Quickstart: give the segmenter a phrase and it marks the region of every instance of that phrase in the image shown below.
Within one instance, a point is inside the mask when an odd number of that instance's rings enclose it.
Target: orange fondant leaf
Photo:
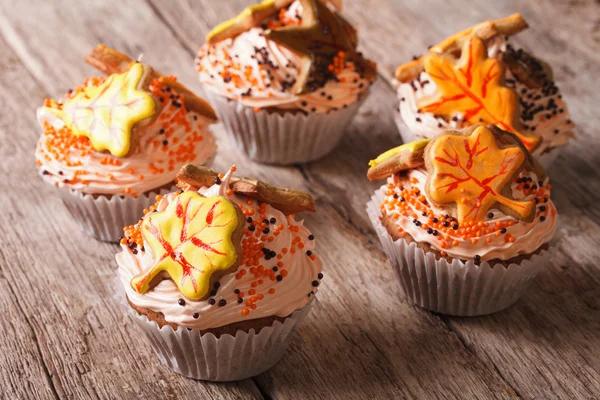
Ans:
[[[144,239],[153,252],[154,264],[150,269],[141,273],[132,280],[131,285],[136,292],[145,293],[150,287],[151,281],[162,271],[166,271],[185,297],[196,300],[204,297],[209,293],[211,276],[216,273],[225,271],[234,266],[239,258],[236,243],[239,239],[242,225],[237,206],[226,198],[221,196],[205,198],[196,192],[185,192],[177,197],[163,212],[151,214],[144,218],[141,228]]]
[[[439,204],[456,203],[458,223],[482,220],[493,205],[498,203],[522,218],[530,217],[534,204],[530,201],[515,201],[502,193],[505,186],[511,183],[515,175],[521,168],[525,160],[524,148],[516,146],[500,149],[493,133],[487,128],[479,126],[469,136],[446,134],[433,139],[426,151],[427,155],[429,176],[426,189],[430,199]]]
[[[471,124],[490,123],[495,125],[518,136],[528,149],[535,148],[539,141],[537,137],[526,136],[519,131],[516,125],[518,121],[518,101],[516,93],[510,88],[503,86],[504,68],[498,60],[487,57],[487,50],[482,40],[475,36],[465,42],[460,59],[456,63],[446,56],[436,53],[431,53],[424,57],[424,66],[425,70],[438,87],[439,95],[425,98],[418,102],[418,106],[421,111],[450,117],[455,113],[460,112],[465,120]]]
[[[147,74],[143,64],[134,63],[127,72],[110,75],[104,82],[97,86],[87,88],[65,102],[61,109],[55,108],[49,110],[62,119],[75,135],[82,135],[89,138],[93,147],[99,151],[109,150],[115,157],[122,157],[127,155],[131,146],[131,136],[134,126],[142,120],[152,117],[156,112],[156,105],[152,95],[138,87]]]

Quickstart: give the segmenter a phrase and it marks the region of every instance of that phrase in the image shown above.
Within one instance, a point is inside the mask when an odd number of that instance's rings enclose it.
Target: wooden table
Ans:
[[[183,0],[27,1],[5,0],[0,1],[0,186],[0,310],[3,318],[0,327],[0,391],[4,398],[271,398],[284,399],[331,398],[600,398],[600,206],[599,153],[600,3],[585,0],[523,2],[396,0],[347,0],[344,14],[359,27],[361,45],[367,55],[379,61],[381,77],[340,146],[326,158],[306,165],[281,168],[252,163],[232,151],[219,125],[215,130],[220,145],[214,168],[225,170],[235,161],[240,171],[276,184],[307,190],[317,198],[319,213],[305,216],[308,224],[318,235],[318,247],[325,263],[325,278],[313,310],[281,362],[271,370],[252,379],[223,385],[184,379],[161,365],[137,327],[120,311],[113,295],[116,245],[97,242],[81,234],[51,187],[41,183],[34,164],[34,146],[41,132],[34,115],[45,97],[56,97],[95,72],[82,61],[85,54],[100,42],[133,55],[144,53],[144,60],[162,71],[177,74],[184,83],[199,88],[192,60],[208,29],[236,13],[253,0]],[[557,256],[516,305],[496,315],[478,318],[450,318],[419,309],[404,300],[365,211],[365,203],[377,186],[364,179],[368,160],[401,141],[392,119],[395,96],[389,82],[391,69],[451,33],[481,21],[506,16],[519,10],[533,27],[515,40],[551,63],[577,126],[577,137],[550,170],[555,201],[561,214],[563,239]]]

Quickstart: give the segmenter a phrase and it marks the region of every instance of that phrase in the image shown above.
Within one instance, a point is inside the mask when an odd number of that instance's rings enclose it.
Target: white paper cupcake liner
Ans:
[[[336,147],[365,98],[339,110],[321,114],[307,114],[300,112],[287,112],[279,113],[262,110],[256,111],[239,103],[218,94],[206,87],[205,95],[215,110],[219,118],[223,123],[229,139],[237,150],[245,154],[252,160],[263,163],[284,165],[307,162],[323,157]]]
[[[395,121],[400,133],[403,143],[406,143],[421,139],[423,137],[417,137],[413,132],[404,122],[399,112],[395,111]],[[535,150],[532,154],[540,163],[546,170],[551,166],[562,150],[565,146],[560,146],[558,147],[553,147],[550,151],[543,154],[537,154]]]
[[[225,334],[218,337],[211,333],[201,335],[200,331],[181,327],[176,330],[167,325],[161,328],[155,321],[151,321],[145,316],[139,314],[127,304],[123,293],[120,300],[121,307],[126,307],[128,313],[138,325],[142,327],[151,343],[154,350],[161,362],[174,371],[189,378],[212,381],[235,381],[255,376],[271,368],[280,360],[287,348],[293,334],[307,316],[312,306],[312,300],[299,310],[293,313],[282,322],[276,321],[270,326],[261,328],[258,334],[253,328],[246,332],[239,329],[235,335]]]
[[[109,198],[99,194],[95,199],[93,194],[87,194],[67,188],[63,188],[59,190],[62,201],[83,232],[96,239],[109,242],[117,242],[123,234],[123,227],[134,224],[141,218],[144,209],[149,207],[155,203],[157,194],[165,194],[176,190],[175,185],[171,188],[144,193],[135,197],[128,195],[114,195]]]
[[[394,241],[379,219],[382,215],[379,207],[385,197],[378,190],[367,204],[368,215],[382,244],[384,251],[390,260],[395,274],[405,295],[416,304],[426,309],[443,314],[458,316],[472,316],[489,314],[503,310],[518,300],[541,269],[547,267],[555,246],[536,254],[518,264],[512,263],[506,267],[499,265],[492,267],[486,262],[476,265],[472,260],[467,262],[455,259],[450,263],[444,258],[436,260],[434,254],[417,247],[416,241],[409,243],[402,239]]]

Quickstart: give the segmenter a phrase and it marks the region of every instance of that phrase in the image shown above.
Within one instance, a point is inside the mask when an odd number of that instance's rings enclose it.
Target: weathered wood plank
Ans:
[[[580,136],[551,170],[555,195],[567,236],[557,258],[518,305],[495,316],[473,319],[442,318],[409,306],[398,295],[397,286],[364,213],[364,204],[376,186],[363,179],[368,159],[401,141],[392,120],[395,95],[383,82],[378,83],[340,147],[324,159],[298,169],[259,166],[235,154],[224,140],[220,140],[215,169],[223,169],[237,161],[241,171],[284,185],[312,191],[318,196],[319,214],[307,216],[307,223],[316,232],[326,265],[326,280],[313,310],[289,352],[277,367],[255,379],[262,393],[278,398],[453,397],[593,397],[598,394],[600,294],[597,266],[600,212],[597,150],[599,145],[593,134],[598,118],[592,106],[598,94],[598,30],[594,31],[598,5],[587,1],[575,4],[470,2],[468,11],[462,1],[445,2],[356,0],[345,2],[347,17],[359,25],[361,46],[387,71],[454,31],[480,21],[522,11],[533,27],[518,40],[550,61],[579,127]],[[91,242],[80,236],[56,197],[36,178],[32,154],[38,132],[32,113],[45,95],[58,95],[91,73],[81,58],[100,41],[132,54],[143,53],[146,60],[164,72],[175,72],[183,82],[197,88],[192,58],[208,30],[253,0],[222,2],[181,0],[167,4],[153,0],[120,6],[117,2],[62,2],[60,10],[42,1],[34,7],[17,2],[0,4],[0,31],[22,61],[0,40],[0,48],[8,66],[0,66],[0,99],[6,110],[0,119],[0,166],[8,195],[0,197],[0,207],[9,211],[7,222],[0,220],[0,240],[6,265],[27,265],[26,269],[3,268],[7,285],[16,293],[30,292],[30,296],[11,302],[30,322],[58,394],[62,397],[113,397],[156,396],[255,397],[261,395],[250,379],[237,385],[209,385],[183,379],[163,368],[146,348],[138,349],[137,330],[111,300],[114,246]]]
[[[0,310],[4,318],[4,323],[0,325],[0,340],[3,344],[3,350],[0,356],[0,386],[4,395],[8,398],[22,398],[29,397],[43,399],[52,399],[56,397],[52,382],[39,350],[37,339],[32,327],[21,309],[16,297],[6,279],[0,277]],[[4,261],[0,265],[5,266]]]

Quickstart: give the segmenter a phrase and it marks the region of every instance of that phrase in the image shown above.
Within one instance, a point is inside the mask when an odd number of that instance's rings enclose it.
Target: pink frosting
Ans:
[[[146,293],[141,294],[132,289],[130,282],[133,277],[152,266],[153,259],[150,251],[122,244],[122,251],[116,255],[120,278],[129,300],[137,306],[147,308],[164,314],[166,321],[195,329],[205,329],[223,326],[241,321],[272,316],[285,317],[304,306],[316,294],[318,285],[322,277],[322,261],[315,253],[315,241],[310,231],[303,225],[303,221],[298,221],[267,204],[265,211],[265,219],[274,219],[271,229],[280,224],[285,226],[272,241],[259,241],[259,245],[267,248],[276,255],[260,258],[260,265],[267,269],[277,268],[277,275],[286,274],[280,279],[272,279],[265,277],[259,281],[253,276],[252,269],[261,267],[242,265],[235,272],[224,275],[219,281],[219,287],[210,299],[196,301],[187,299],[182,307],[178,302],[183,296],[173,281],[166,278]],[[258,201],[250,200],[244,196],[226,193],[231,170],[223,179],[221,184],[198,190],[204,197],[226,196],[245,210],[254,210],[255,217],[260,214]],[[175,194],[170,194],[161,199],[157,207],[158,212],[163,211],[175,198]],[[256,308],[251,309],[246,302],[253,296],[257,296]],[[249,309],[247,315],[242,312],[243,308]],[[222,300],[226,303],[223,307],[219,305]],[[251,295],[253,288],[257,292]],[[239,302],[240,295],[244,301]]]
[[[65,187],[85,193],[104,194],[140,194],[173,182],[176,171],[185,163],[203,164],[212,157],[216,149],[215,140],[207,127],[213,122],[199,114],[187,110],[178,103],[174,105],[175,98],[167,97],[167,101],[156,103],[163,105],[158,109],[159,114],[151,124],[138,128],[136,132],[135,146],[126,157],[114,157],[110,152],[90,150],[91,146],[85,146],[86,150],[72,146],[67,149],[57,149],[47,126],[51,127],[50,132],[62,129],[65,125],[63,121],[44,107],[38,108],[37,117],[40,124],[45,130],[37,144],[35,156],[40,173],[44,180],[59,187]]]
[[[380,189],[385,196],[383,206],[386,214],[390,215],[396,226],[419,242],[426,242],[437,251],[445,251],[450,257],[469,260],[478,256],[484,261],[495,259],[506,260],[522,254],[531,254],[543,245],[551,241],[555,234],[558,226],[558,219],[554,204],[549,200],[550,192],[547,178],[541,183],[533,172],[523,171],[511,185],[513,199],[518,200],[530,200],[535,199],[537,190],[530,192],[525,190],[524,186],[544,188],[544,196],[538,196],[536,215],[533,221],[529,222],[512,217],[497,209],[490,209],[486,218],[482,222],[481,233],[476,239],[460,237],[460,231],[452,229],[458,222],[446,219],[449,223],[446,232],[433,228],[431,233],[422,227],[431,223],[429,216],[425,216],[411,204],[412,214],[404,217],[392,204],[403,196],[400,186],[406,190],[418,189],[420,193],[426,193],[424,187],[428,174],[425,168],[412,169],[395,184],[393,176],[387,180],[394,187],[390,190],[386,184]],[[435,205],[429,200],[425,208],[432,211],[439,218],[448,214],[448,209]],[[443,238],[450,235],[454,243],[451,247],[442,247]],[[508,224],[504,230],[497,234],[495,224]],[[527,179],[527,183],[520,182],[520,180]],[[507,240],[508,237],[513,237],[514,241]]]

